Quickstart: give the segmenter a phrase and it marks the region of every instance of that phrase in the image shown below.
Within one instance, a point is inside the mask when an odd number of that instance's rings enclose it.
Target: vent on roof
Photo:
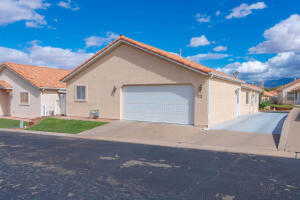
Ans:
[[[240,72],[237,71],[233,72],[232,76],[233,75],[236,79],[238,77],[239,73]]]

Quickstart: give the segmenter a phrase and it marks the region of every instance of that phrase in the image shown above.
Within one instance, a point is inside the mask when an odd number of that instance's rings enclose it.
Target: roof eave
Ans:
[[[66,88],[58,88],[44,87],[40,87],[40,89],[47,90],[66,90]]]
[[[90,58],[91,59],[82,63],[84,64],[82,64],[77,67],[63,78],[60,80],[63,82],[65,82],[72,78],[73,76],[82,71],[83,68],[93,62],[99,57],[101,56],[110,49],[111,49],[117,45],[118,44],[119,44],[120,39],[119,39],[113,43],[104,50],[104,51],[97,55],[96,56],[94,55]],[[100,49],[99,53],[101,51]]]
[[[213,72],[209,72],[209,74],[213,79],[213,77],[228,81],[236,83],[240,83],[241,84],[245,82],[239,79],[232,79],[228,77],[224,76],[221,75]]]
[[[200,70],[195,69],[184,64],[176,61],[167,57],[148,50],[139,46],[126,41],[127,40],[120,39],[114,43],[102,52],[87,62],[80,66],[72,72],[71,72],[61,80],[61,81],[65,82],[72,78],[72,77],[78,73],[86,66],[93,62],[99,57],[103,55],[111,49],[120,44],[120,43],[124,43],[126,44],[137,48],[153,55],[154,55],[158,56],[168,61],[176,64],[200,74],[208,76],[208,73],[204,72],[203,72]]]
[[[124,40],[119,40],[122,42],[137,48],[153,55],[155,55],[170,62],[174,63],[181,66],[185,68],[193,71],[197,73],[201,73],[200,74],[208,76],[210,74],[205,72],[204,72],[200,70],[198,70],[182,63],[176,61],[172,59],[162,55],[156,53],[148,50],[137,45],[131,43]]]
[[[0,68],[6,67],[6,69],[7,69],[18,76],[18,77],[22,79],[31,85],[35,88],[39,89],[41,88],[37,86],[25,78],[17,72],[11,69],[9,65],[6,63],[1,63]]]
[[[179,62],[175,60],[162,55],[149,50],[138,45],[133,44],[121,38],[120,38],[114,42],[100,53],[89,60],[75,69],[75,70],[71,72],[60,81],[66,82],[72,78],[75,75],[80,72],[88,65],[92,63],[98,58],[102,56],[109,51],[120,44],[120,43],[124,43],[130,46],[132,46],[150,54],[155,55],[163,59],[178,65],[195,72],[201,74],[205,76],[209,76],[213,75],[214,77],[232,82],[239,83],[244,83],[244,81],[238,79],[234,79],[212,72],[204,72],[195,68],[189,66],[183,63]]]

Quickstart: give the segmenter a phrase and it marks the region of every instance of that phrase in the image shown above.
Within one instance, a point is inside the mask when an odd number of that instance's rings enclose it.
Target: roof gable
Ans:
[[[300,79],[297,79],[287,84],[283,85],[276,89],[276,91],[280,91],[284,89],[294,85],[295,84],[296,84],[300,83]]]
[[[216,70],[191,61],[187,59],[181,57],[175,54],[159,49],[143,43],[134,40],[126,37],[124,36],[120,36],[119,38],[115,40],[105,47],[99,51],[90,58],[83,63],[77,67],[70,73],[63,78],[62,81],[66,81],[70,79],[79,72],[86,67],[88,67],[91,62],[95,59],[99,57],[104,54],[112,48],[116,46],[121,43],[124,43],[140,49],[144,51],[160,57],[169,61],[173,62],[189,69],[203,74],[210,75],[215,75],[216,77],[220,77],[233,81],[242,82],[242,81],[232,76],[222,72]]]
[[[27,65],[12,63],[7,62],[2,64],[1,65],[2,68],[6,68],[15,73],[22,78],[27,81],[32,85],[38,88],[55,89],[57,89],[66,88],[66,84],[60,81],[60,79],[67,75],[70,71],[68,70],[52,68],[39,66]]]

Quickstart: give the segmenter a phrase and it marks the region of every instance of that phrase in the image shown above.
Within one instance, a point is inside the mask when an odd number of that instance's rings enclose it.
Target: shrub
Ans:
[[[259,106],[260,109],[263,109],[271,105],[271,102],[269,101],[264,101],[260,103]]]

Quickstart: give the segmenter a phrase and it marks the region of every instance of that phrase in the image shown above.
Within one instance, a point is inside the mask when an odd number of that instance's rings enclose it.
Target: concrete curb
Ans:
[[[98,138],[100,137],[93,139],[96,140],[106,141],[113,142],[119,142],[135,144],[140,144],[156,146],[172,147],[177,148],[195,149],[199,150],[214,151],[233,153],[248,154],[252,155],[269,156],[276,157],[291,158],[295,158],[295,157],[294,153],[290,152],[275,151],[269,150],[265,150],[259,149],[261,150],[256,151],[252,149],[244,148],[243,149],[239,148],[232,147],[218,146],[200,145],[182,142],[181,144],[180,142],[174,143],[158,141],[141,141],[137,139],[125,140],[127,139],[104,138]],[[92,139],[93,138],[89,138],[81,137],[82,138],[88,139]]]
[[[28,130],[16,129],[0,128],[0,131],[10,132],[17,133],[27,133],[43,135],[59,136],[62,137],[73,137],[80,138],[76,135],[78,134],[70,134],[54,132],[48,132],[38,131]]]
[[[0,131],[3,131],[15,133],[26,133],[42,135],[51,136],[55,136],[81,139],[94,140],[113,142],[118,142],[136,144],[140,144],[158,146],[178,148],[195,149],[199,150],[214,151],[224,152],[231,153],[235,153],[255,155],[264,156],[281,157],[286,158],[295,158],[294,152],[289,152],[266,150],[261,149],[257,151],[252,149],[246,148],[241,149],[241,148],[230,147],[220,146],[216,146],[200,145],[183,142],[179,142],[175,143],[159,141],[153,141],[155,140],[148,141],[136,139],[129,139],[131,140],[103,137],[99,137],[95,138],[91,136],[86,136],[78,134],[69,134],[53,132],[34,131],[28,130],[10,129],[0,128]]]

